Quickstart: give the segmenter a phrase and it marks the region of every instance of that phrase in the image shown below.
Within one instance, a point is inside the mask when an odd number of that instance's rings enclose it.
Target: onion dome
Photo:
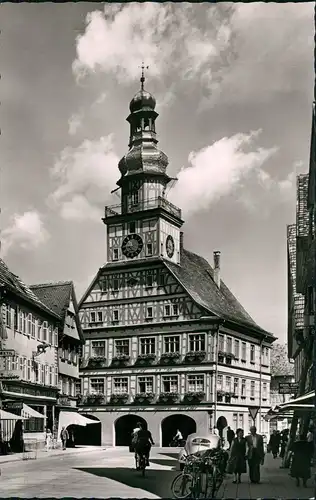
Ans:
[[[160,174],[165,174],[169,162],[166,154],[160,150],[152,143],[145,143],[134,145],[120,161],[118,166],[122,176],[126,175],[131,175],[139,173],[147,173],[159,175]]]
[[[154,110],[156,105],[156,101],[154,97],[148,92],[142,89],[133,97],[133,98],[130,103],[129,109],[130,108],[130,113],[136,112],[144,108],[149,108],[153,110]]]

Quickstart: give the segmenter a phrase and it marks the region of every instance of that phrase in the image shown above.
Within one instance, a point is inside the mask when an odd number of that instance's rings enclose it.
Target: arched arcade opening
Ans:
[[[120,417],[116,420],[114,425],[115,437],[115,446],[129,446],[131,443],[131,439],[133,430],[137,427],[138,422],[142,423],[145,429],[147,429],[147,423],[145,419],[139,416],[131,414],[127,414]]]
[[[79,413],[83,416],[98,423],[93,424],[89,424],[85,426],[74,425],[70,425],[67,429],[70,437],[73,432],[73,440],[75,445],[90,446],[101,446],[101,422],[96,416],[89,414],[83,413]],[[71,445],[71,441],[69,444]]]
[[[176,414],[166,417],[161,423],[161,439],[163,447],[169,446],[170,443],[176,434],[177,430],[180,430],[184,440],[191,434],[196,432],[196,423],[194,419],[186,415],[180,414]]]

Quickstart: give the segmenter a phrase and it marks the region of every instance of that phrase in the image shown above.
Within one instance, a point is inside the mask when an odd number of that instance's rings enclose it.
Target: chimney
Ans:
[[[219,251],[215,251],[213,252],[214,264],[214,270],[213,279],[219,289],[220,287],[220,258],[221,252]]]
[[[183,240],[184,234],[181,230],[180,235],[180,251],[183,250]]]

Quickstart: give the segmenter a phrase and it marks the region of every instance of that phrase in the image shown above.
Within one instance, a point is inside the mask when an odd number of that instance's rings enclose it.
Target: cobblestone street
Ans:
[[[65,451],[55,450],[48,453],[39,452],[36,460],[22,460],[17,457],[0,457],[1,479],[0,496],[11,497],[52,497],[60,498],[70,496],[79,498],[84,497],[162,498],[171,497],[170,485],[173,478],[178,472],[177,455],[179,450],[153,448],[151,462],[144,479],[134,468],[133,457],[126,448],[105,449],[101,448],[78,448]],[[293,479],[289,477],[289,470],[280,469],[280,461],[271,459],[271,455],[267,455],[265,465],[262,469],[262,481],[260,485],[250,485],[246,474],[242,478],[242,484],[236,485],[232,484],[232,476],[227,476],[224,484],[217,498],[296,498],[300,497],[309,498],[314,496],[313,480],[310,480],[307,488],[297,488]]]

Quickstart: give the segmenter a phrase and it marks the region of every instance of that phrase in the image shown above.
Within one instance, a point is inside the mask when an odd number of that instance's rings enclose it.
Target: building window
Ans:
[[[171,304],[173,305],[168,304],[166,305],[165,306],[165,317],[179,316],[178,315],[178,304]]]
[[[267,400],[267,384],[265,381],[262,386],[262,398],[263,400]]]
[[[79,396],[82,392],[81,387],[81,380],[80,380],[75,382],[75,396]]]
[[[23,313],[23,324],[22,329],[23,333],[27,333],[27,315],[28,317],[27,313],[23,312],[22,315]]]
[[[31,337],[34,338],[35,338],[36,334],[36,321],[34,317],[35,316],[32,316],[31,331]]]
[[[104,394],[105,383],[104,382],[104,378],[91,378],[90,381],[90,393],[93,394]]]
[[[241,381],[241,397],[246,397],[246,381],[247,380],[243,379]]]
[[[10,328],[11,328],[11,307],[10,305],[6,305],[5,307],[6,317],[6,326]],[[0,312],[1,314],[1,310]]]
[[[218,350],[224,352],[224,335],[220,334],[218,338]]]
[[[136,232],[136,223],[134,222],[130,222],[129,225],[129,233],[131,233],[132,234]]]
[[[228,354],[232,354],[232,339],[231,337],[227,337],[226,341],[227,347],[226,351]]]
[[[239,359],[239,355],[240,355],[239,351],[240,345],[239,340],[235,340],[234,343],[234,354],[236,359]]]
[[[253,399],[255,398],[255,382],[253,381],[251,381],[250,394],[250,398]]]
[[[102,323],[103,321],[103,312],[101,311],[97,311],[97,322]]]
[[[54,386],[57,387],[58,387],[58,368],[55,368],[54,371]]]
[[[46,365],[42,364],[41,369],[41,383],[45,385],[46,384],[45,373],[45,366]]]
[[[153,275],[150,273],[149,272],[146,276],[146,287],[150,288],[153,287]]]
[[[189,392],[204,392],[204,375],[197,374],[187,375],[187,387]]]
[[[49,368],[49,385],[52,386],[53,384],[53,368],[51,365]]]
[[[41,326],[42,328],[41,320],[38,320],[37,325],[37,339],[40,340],[41,340]]]
[[[119,311],[117,310],[113,310],[113,322],[118,322],[119,320]]]
[[[138,392],[141,393],[152,393],[154,392],[153,381],[153,376],[147,376],[143,377],[138,377]]]
[[[235,413],[233,415],[233,429],[236,431],[238,427],[238,415],[239,414]]]
[[[222,375],[218,375],[217,378],[217,389],[218,391],[222,391],[223,389],[223,377]]]
[[[239,415],[239,428],[244,429],[244,415],[245,414],[241,413]]]
[[[230,376],[226,376],[226,392],[231,393],[231,378]]]
[[[119,279],[115,278],[114,280],[113,278],[113,285],[112,290],[114,291],[118,291],[119,289]]]
[[[178,376],[176,375],[165,375],[167,376],[162,376],[162,386],[163,392],[171,393],[175,393],[178,392]]]
[[[129,392],[128,389],[128,378],[126,377],[117,377],[113,378],[113,394],[125,394]]]
[[[28,314],[27,323],[27,329],[26,333],[29,335],[31,335],[32,327],[32,314],[30,313]]]
[[[164,352],[167,353],[176,353],[180,352],[180,337],[178,336],[167,336],[169,337],[164,337]]]
[[[250,347],[250,361],[253,365],[255,362],[255,345],[251,344]]]
[[[238,378],[234,378],[234,391],[233,391],[236,396],[239,396],[239,380]]]
[[[113,260],[118,260],[119,258],[119,250],[118,248],[114,248],[113,251]]]
[[[153,247],[152,243],[148,243],[147,246],[147,256],[149,256],[153,255]]]
[[[246,362],[246,343],[244,342],[242,342],[241,357],[241,361]]]
[[[205,334],[190,334],[189,337],[189,351],[205,351]]]
[[[151,354],[155,354],[155,338],[153,337],[150,337],[146,338],[140,338],[140,354],[142,355]]]
[[[153,319],[153,308],[152,306],[148,306],[146,310],[146,318],[149,319]]]
[[[129,339],[116,339],[115,342],[115,355],[117,356],[122,354],[124,355],[128,355],[130,354],[129,349]]]
[[[92,341],[91,344],[91,353],[92,357],[105,357],[105,341]]]
[[[52,346],[53,342],[53,328],[51,324],[48,329],[49,339],[49,344],[51,344]]]
[[[42,326],[43,332],[43,341],[46,342],[47,342],[47,337],[48,337],[47,333],[48,327],[47,321],[44,321]]]
[[[93,311],[91,311],[90,314],[90,323],[96,323],[96,313]]]
[[[139,202],[139,195],[138,191],[134,191],[136,192],[133,192],[131,197],[132,201],[132,205],[137,205]]]
[[[30,381],[31,379],[31,360],[28,359],[27,362],[27,380]]]

